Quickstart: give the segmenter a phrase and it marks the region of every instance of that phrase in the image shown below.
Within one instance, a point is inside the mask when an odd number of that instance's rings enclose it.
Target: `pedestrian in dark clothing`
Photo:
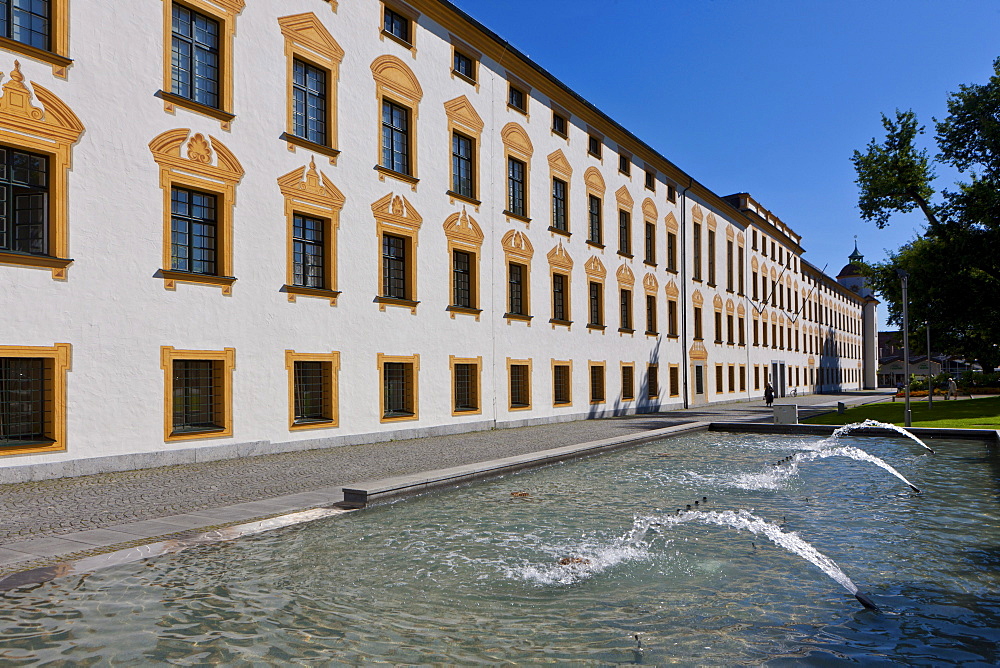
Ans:
[[[764,398],[765,402],[768,407],[772,406],[774,399],[774,391],[769,382],[765,385]]]

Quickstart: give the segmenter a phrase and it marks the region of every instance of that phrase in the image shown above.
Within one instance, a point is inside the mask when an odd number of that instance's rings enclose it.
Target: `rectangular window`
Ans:
[[[478,372],[478,365],[468,363],[455,363],[454,368],[454,413],[479,411]]]
[[[293,59],[293,132],[296,136],[321,145],[327,145],[327,71],[297,59]]]
[[[744,346],[746,342],[745,339],[745,319],[741,315],[738,319],[738,325],[737,329],[738,333],[738,343],[740,346]]]
[[[752,280],[751,284],[752,294],[751,296],[753,300],[758,300],[758,273],[754,270],[752,273]]]
[[[332,389],[330,381],[332,377],[331,364],[327,362],[315,361],[294,361],[293,369],[294,377],[294,424],[306,424],[331,421],[333,417],[330,408],[332,401]]]
[[[730,314],[726,315],[727,323],[727,343],[732,346],[735,342],[734,331],[734,316]]]
[[[716,238],[716,234],[714,230],[709,230],[707,234],[707,248],[708,282],[711,286],[716,284],[716,246],[715,242]]]
[[[678,318],[677,301],[673,299],[668,299],[668,336],[673,337],[678,337]]]
[[[669,392],[670,396],[678,396],[680,392],[679,381],[679,367],[672,365],[669,368]]]
[[[453,69],[454,72],[461,75],[470,80],[475,81],[476,76],[474,59],[456,50],[454,51]]]
[[[767,348],[768,344],[768,326],[766,322],[762,324],[762,346]]]
[[[466,308],[474,308],[475,306],[472,300],[472,257],[470,253],[453,249],[453,305]]]
[[[650,222],[645,222],[645,247],[644,252],[645,258],[645,262],[654,266],[656,262],[655,241],[655,225]]]
[[[646,334],[657,334],[657,316],[656,299],[655,295],[646,295]]]
[[[735,367],[731,363],[728,367],[728,391],[731,393],[735,392]]]
[[[405,362],[387,362],[383,362],[383,419],[410,417],[415,416],[414,369],[414,364]]]
[[[752,233],[752,249],[757,251],[758,247],[757,234],[757,230],[753,228]]]
[[[382,240],[383,297],[399,299],[409,299],[409,287],[407,283],[407,239],[389,234],[384,234]]]
[[[11,251],[36,255],[47,255],[49,247],[48,230],[48,202],[49,198],[48,161],[46,157],[11,148],[0,146],[0,250]]]
[[[172,7],[172,93],[179,96],[213,108],[220,108],[220,23],[214,19],[175,3]]]
[[[745,254],[743,245],[738,246],[738,257],[737,268],[738,294],[743,296],[745,288]]]
[[[552,227],[563,232],[567,231],[567,183],[561,179],[553,177],[552,182]]]
[[[626,175],[630,175],[631,161],[631,157],[625,154],[619,154],[619,171]]]
[[[525,163],[512,157],[508,157],[508,212],[521,217],[526,217],[525,183],[526,169]]]
[[[727,240],[726,255],[726,281],[727,279],[726,289],[731,292],[734,290],[734,243]]]
[[[474,140],[459,133],[453,133],[452,140],[452,191],[465,197],[475,198],[474,177]]]
[[[632,331],[632,292],[624,289],[620,291],[620,328],[625,330]]]
[[[722,343],[722,312],[717,312],[714,314],[715,318],[714,319],[715,343],[720,344]]]
[[[667,267],[668,271],[675,272],[677,271],[677,235],[673,232],[667,232]]]
[[[564,322],[568,320],[566,293],[566,288],[567,278],[564,274],[552,273],[552,319]]]
[[[694,280],[702,280],[702,263],[701,224],[694,222],[692,230],[693,256],[693,261],[692,276]]]
[[[592,326],[599,327],[603,326],[603,314],[602,291],[602,285],[597,282],[589,282],[589,312],[590,320],[588,324]]]
[[[667,189],[668,193],[668,200],[672,203],[676,203],[676,187],[672,184],[668,184]]]
[[[654,171],[648,170],[645,173],[645,188],[652,191],[655,191],[656,175]]]
[[[530,366],[526,364],[509,364],[509,370],[510,392],[510,408],[529,408],[531,404],[530,393]]]
[[[602,227],[601,204],[601,199],[594,195],[589,195],[588,203],[589,225],[589,234],[588,241],[598,245],[602,244]]]
[[[593,135],[588,135],[588,153],[591,155],[600,159],[602,155],[602,147],[603,143],[601,138]]]
[[[516,315],[527,315],[526,306],[524,302],[524,283],[525,267],[519,264],[509,263],[508,280],[508,313]]]
[[[627,365],[622,365],[621,370],[622,378],[621,397],[623,401],[630,401],[635,398],[634,389],[634,367],[631,363]]]
[[[171,190],[171,269],[207,275],[216,275],[217,271],[216,253],[217,239],[217,225],[216,196],[175,187]]]
[[[754,390],[760,390],[760,370],[759,366],[755,365],[754,368]]]
[[[693,319],[694,335],[694,340],[703,340],[703,332],[702,311],[702,307],[693,307],[694,315]]]
[[[698,365],[694,367],[695,377],[695,393],[700,395],[705,394],[704,381],[704,366]]]
[[[173,411],[172,422],[174,434],[223,430],[223,419],[219,412],[222,396],[222,362],[214,360],[173,360]]]
[[[410,35],[411,29],[410,20],[406,17],[384,6],[383,23],[383,31],[399,39],[407,44],[411,44],[411,39]]]
[[[324,263],[325,254],[324,249],[324,236],[325,220],[294,214],[293,219],[293,285],[298,286],[324,289],[326,273]]]
[[[526,93],[512,84],[509,85],[508,102],[509,105],[519,111],[524,112],[526,111]]]
[[[724,378],[723,365],[717,364],[715,367],[715,390],[718,395],[725,392],[724,384]]]
[[[629,212],[624,210],[619,210],[619,253],[631,257],[631,216]]]
[[[555,364],[553,367],[553,401],[554,405],[564,405],[571,404],[570,366],[567,364]]]
[[[383,100],[382,109],[382,167],[407,175],[411,174],[409,136],[409,110],[388,100]]]
[[[657,399],[659,395],[658,365],[654,364],[649,364],[647,370],[647,398],[651,400]]]
[[[24,358],[0,357],[0,453],[5,447],[45,443],[53,441],[46,428],[53,410],[51,391],[52,381],[52,365],[46,364],[47,360],[40,358]]]
[[[0,36],[42,50],[51,51],[51,2],[47,0],[35,0],[31,2],[24,0],[0,0]]]
[[[605,400],[605,369],[603,365],[592,365],[590,367],[590,401],[592,404],[597,403],[603,403]]]
[[[552,126],[552,131],[564,137],[567,136],[567,119],[563,116],[553,111]]]

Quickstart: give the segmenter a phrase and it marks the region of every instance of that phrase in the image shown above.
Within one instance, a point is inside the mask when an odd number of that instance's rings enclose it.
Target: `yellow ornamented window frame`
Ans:
[[[635,362],[620,362],[620,371],[622,383],[621,388],[621,399],[622,403],[628,403],[636,400],[635,387]],[[632,373],[630,387],[628,388],[630,392],[630,396],[626,397],[625,391],[626,389],[626,382],[625,384],[626,375],[625,370],[626,368],[630,369]]]
[[[596,255],[590,257],[585,264],[585,271],[588,283],[587,298],[588,309],[587,314],[588,321],[587,326],[588,331],[599,331],[603,334],[606,328],[606,311],[605,306],[606,298],[605,281],[607,273],[603,264]],[[590,296],[590,284],[595,283],[600,286],[600,298],[599,303],[601,319],[599,323],[591,322]]]
[[[450,69],[450,74],[453,79],[457,78],[468,83],[473,86],[478,93],[480,89],[479,72],[482,53],[454,35],[450,35],[450,41],[452,45],[452,66]],[[473,65],[473,75],[471,78],[455,70],[454,65],[456,54],[459,54],[471,60]]]
[[[345,53],[337,42],[314,13],[307,12],[278,18],[278,23],[285,42],[287,97],[286,131],[280,137],[286,141],[288,151],[294,153],[297,146],[327,156],[331,165],[335,165],[339,154],[338,129],[338,105],[339,69]],[[326,72],[327,76],[326,95],[327,131],[326,144],[320,144],[294,134],[294,62],[296,58]]]
[[[467,307],[451,304],[446,308],[453,320],[457,314],[472,315],[479,322],[481,312],[480,285],[482,246],[485,236],[477,222],[467,212],[463,206],[463,211],[451,215],[444,221],[443,228],[447,240],[448,260],[448,280],[449,290],[453,293],[454,289],[453,264],[454,251],[464,252],[472,256],[470,263],[470,297],[471,305]]]
[[[646,385],[646,399],[650,401],[654,401],[658,400],[662,392],[662,384],[659,375],[659,363],[648,363],[646,375],[647,380]],[[649,379],[654,375],[652,370],[655,370],[656,386],[654,394]]]
[[[525,129],[515,122],[509,122],[501,129],[501,140],[504,146],[504,158],[502,174],[505,182],[509,179],[508,165],[511,158],[525,164],[524,185],[524,216],[508,211],[509,195],[504,196],[504,209],[503,214],[508,222],[515,220],[522,222],[527,226],[531,223],[530,213],[531,209],[530,195],[531,191],[531,160],[533,153],[533,146],[529,136]]]
[[[517,359],[506,357],[507,379],[508,411],[526,411],[532,409],[533,401],[533,379],[532,358]],[[512,395],[511,388],[512,376],[511,374],[513,366],[527,366],[527,388],[528,400],[527,405],[519,406],[512,405]]]
[[[74,61],[69,58],[69,0],[49,0],[50,50],[42,49],[28,45],[13,39],[0,37],[0,48],[43,62],[50,65],[54,76],[64,79],[68,77],[68,69]]]
[[[416,192],[418,181],[418,158],[417,125],[419,114],[419,105],[423,95],[422,87],[413,71],[399,58],[389,55],[382,55],[374,60],[371,65],[372,74],[376,84],[376,97],[377,103],[376,116],[379,140],[376,144],[375,170],[379,173],[379,181],[384,181],[386,177],[396,179],[410,186],[412,191]],[[408,124],[407,137],[410,173],[406,174],[394,170],[382,165],[382,109],[385,100],[407,109],[408,113]]]
[[[177,282],[221,287],[222,295],[230,296],[236,279],[233,275],[233,222],[236,199],[236,187],[244,175],[243,167],[229,149],[212,135],[206,140],[203,135],[185,128],[166,131],[150,141],[149,148],[160,168],[159,179],[163,195],[163,252],[162,267],[156,275],[164,280],[164,289],[175,290]],[[173,186],[187,187],[214,195],[220,200],[217,206],[217,275],[205,275],[171,269],[171,200]],[[181,155],[182,145],[187,147],[186,157]]]
[[[0,457],[11,455],[40,454],[67,451],[67,372],[72,371],[72,345],[68,343],[57,343],[50,347],[26,346],[0,346],[0,358],[26,358],[43,359],[46,375],[51,375],[51,384],[44,388],[44,402],[52,408],[47,413],[44,425],[46,437],[52,441],[48,443],[30,444],[0,448]]]
[[[482,356],[470,358],[458,357],[451,355],[449,357],[449,363],[451,382],[451,393],[450,397],[451,413],[452,417],[457,417],[482,414],[482,401],[483,397],[481,380],[482,376]],[[475,365],[476,369],[474,381],[475,385],[476,400],[477,408],[474,410],[463,410],[459,411],[455,409],[456,385],[456,365],[460,364]]]
[[[233,384],[232,377],[236,364],[236,348],[228,347],[220,350],[193,350],[177,349],[171,346],[161,346],[161,368],[164,372],[164,441],[169,442],[229,437],[233,435]],[[173,363],[179,360],[213,361],[219,364],[219,368],[213,369],[213,373],[221,373],[222,396],[216,399],[215,409],[221,416],[222,429],[209,431],[173,433]]]
[[[514,321],[523,321],[530,327],[533,316],[531,306],[531,263],[534,251],[529,239],[525,234],[519,231],[510,230],[500,239],[505,258],[505,275],[509,275],[509,268],[512,264],[521,265],[524,269],[522,302],[525,310],[525,314],[513,314],[505,311],[504,317],[509,325]],[[505,294],[506,306],[510,305],[509,284]]]
[[[573,402],[572,397],[572,370],[573,364],[572,360],[559,360],[552,358],[550,363],[552,376],[553,400],[553,407],[564,407],[571,406]],[[567,401],[563,402],[557,402],[555,395],[555,377],[556,367],[563,366],[568,368],[567,389],[569,396]]]
[[[477,213],[481,204],[480,168],[481,138],[484,122],[466,96],[463,95],[444,103],[445,114],[448,120],[449,164],[448,170],[449,178],[447,194],[452,205],[458,200],[472,205]],[[472,157],[473,185],[473,197],[463,195],[453,190],[454,180],[454,160],[451,159],[453,138],[457,134],[471,140],[473,147]]]
[[[416,36],[420,12],[407,4],[396,0],[382,0],[379,15],[380,22],[379,27],[379,38],[383,41],[387,38],[410,52],[414,60],[417,55]],[[385,12],[386,8],[408,20],[409,24],[408,29],[409,42],[408,42],[385,30]]]
[[[69,257],[69,208],[68,204],[69,172],[72,166],[72,148],[84,131],[84,126],[71,109],[59,98],[44,87],[32,81],[30,90],[25,84],[19,61],[15,60],[8,81],[3,84],[0,100],[0,144],[43,154],[48,158],[49,199],[47,224],[49,242],[48,255],[35,255],[0,250],[0,264],[48,269],[55,280],[66,280],[68,267],[73,261]],[[35,106],[33,100],[41,103],[42,107]]]
[[[589,405],[597,405],[607,403],[607,382],[606,361],[600,361],[588,360],[588,371]],[[601,369],[601,397],[595,400],[594,393],[594,369]]]
[[[164,102],[164,111],[173,115],[178,107],[218,120],[222,130],[229,131],[235,116],[233,104],[233,43],[236,31],[236,17],[245,7],[245,0],[163,0],[163,87],[155,94]],[[220,23],[220,108],[215,108],[201,104],[172,92],[172,8],[176,4],[209,16]]]
[[[565,249],[560,241],[547,255],[550,271],[550,283],[553,287],[550,299],[550,312],[552,316],[549,321],[553,330],[557,326],[563,326],[570,330],[573,323],[572,316],[572,278],[573,260]],[[554,278],[557,274],[564,277],[564,293],[563,302],[565,319],[559,320],[555,319],[555,303]]]
[[[680,396],[680,364],[669,363],[668,366],[668,395],[671,397],[676,397]]]
[[[603,253],[605,246],[606,237],[604,233],[605,219],[604,213],[606,186],[603,176],[597,168],[590,166],[584,173],[584,179],[587,198],[587,210],[586,245],[598,249]],[[590,221],[590,196],[596,197],[599,201],[600,223],[601,227],[600,234],[600,239],[596,241],[591,238]]]
[[[422,222],[422,218],[405,197],[389,193],[372,204],[371,208],[376,222],[377,254],[379,263],[375,303],[379,304],[379,311],[385,311],[386,306],[397,306],[410,309],[412,314],[416,315],[416,309],[419,302],[417,288],[418,265],[417,258],[418,235]],[[386,233],[406,239],[408,252],[406,272],[409,289],[408,298],[404,299],[383,296],[382,247],[383,237]]]
[[[309,165],[298,168],[276,180],[284,199],[284,208],[287,225],[286,240],[287,244],[286,281],[282,289],[287,295],[289,302],[295,302],[298,296],[315,297],[329,300],[331,306],[335,306],[338,299],[337,238],[340,222],[340,214],[345,202],[345,197],[326,175],[317,171],[314,159]],[[324,221],[324,288],[314,288],[294,285],[294,244],[293,240],[294,218],[296,214],[306,214]]]
[[[558,235],[568,237],[572,235],[571,224],[571,184],[573,169],[561,148],[557,150],[547,156],[549,167],[549,197],[553,199],[553,183],[556,178],[566,183],[565,202],[565,230],[561,230],[555,227],[554,212],[554,206],[550,206],[550,224],[548,230],[553,236]]]
[[[379,376],[379,423],[388,423],[406,421],[419,421],[419,365],[420,355],[400,356],[386,355],[382,353],[377,353],[377,365]],[[385,417],[385,380],[384,367],[386,363],[410,364],[412,398],[413,406],[412,415]]]
[[[288,425],[289,431],[298,431],[339,427],[339,387],[340,351],[334,351],[327,353],[299,353],[293,350],[285,350],[285,366],[288,373],[289,407]],[[296,423],[295,414],[295,362],[319,362],[323,364],[324,377],[323,382],[325,387],[328,391],[324,400],[324,420],[320,421],[304,423]]]

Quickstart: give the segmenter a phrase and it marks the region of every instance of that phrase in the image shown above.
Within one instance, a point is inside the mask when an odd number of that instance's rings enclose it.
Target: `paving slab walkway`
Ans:
[[[343,501],[342,489],[352,483],[471,464],[565,446],[618,437],[698,421],[770,421],[771,413],[761,400],[657,413],[484,431],[270,455],[44,481],[0,485],[0,576],[72,555],[95,554],[125,545],[138,545],[168,536],[259,519]],[[885,391],[780,398],[776,403],[797,403],[803,415],[834,409],[838,401],[855,404],[885,400],[889,396]]]

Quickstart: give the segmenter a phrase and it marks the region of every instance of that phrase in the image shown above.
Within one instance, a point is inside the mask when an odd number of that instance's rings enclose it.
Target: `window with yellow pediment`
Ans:
[[[570,187],[573,171],[572,167],[561,149],[552,152],[548,157],[552,204],[549,231],[555,234],[563,235],[568,237],[572,235],[570,220]]]
[[[221,287],[223,294],[230,295],[235,280],[233,268],[233,211],[236,201],[236,188],[245,173],[242,166],[230,150],[218,140],[187,129],[177,129],[162,133],[150,142],[149,147],[159,168],[160,184],[163,194],[163,264],[158,274],[167,290],[175,290],[177,283],[201,284]]]
[[[485,124],[466,96],[464,95],[444,103],[445,113],[447,117],[451,150],[450,170],[451,174],[450,187],[447,194],[453,204],[456,199],[472,204],[478,212],[480,203],[480,157],[481,135]]]
[[[571,295],[571,280],[573,261],[561,241],[546,255],[549,263],[552,290],[551,301],[551,315],[550,322],[554,329],[557,325],[569,328],[572,324]]]
[[[444,232],[448,242],[448,250],[450,261],[450,272],[451,298],[448,308],[452,318],[457,314],[473,314],[478,322],[481,313],[480,288],[480,265],[481,251],[484,235],[479,225],[463,208],[462,212],[453,214],[444,221]]]
[[[530,165],[533,152],[533,146],[526,131],[518,123],[508,122],[501,131],[501,139],[504,146],[505,166],[507,178],[507,188],[506,207],[503,213],[509,220],[514,219],[527,224],[531,222],[530,207]]]
[[[299,147],[324,155],[335,165],[338,154],[338,92],[339,68],[344,56],[344,51],[315,14],[309,12],[277,18],[285,45],[287,92],[287,113],[286,130],[280,137],[286,141],[289,152],[294,152]]]
[[[309,167],[303,166],[279,178],[278,184],[285,201],[285,213],[287,224],[287,264],[286,283],[282,288],[291,303],[299,296],[316,297],[330,300],[330,306],[336,305],[339,294],[337,274],[337,235],[339,227],[339,217],[345,201],[344,196],[326,175],[316,169],[315,161],[311,161]]]
[[[376,84],[376,97],[378,102],[379,142],[376,166],[380,180],[390,177],[408,184],[414,192],[418,183],[417,128],[419,105],[423,95],[422,87],[413,71],[399,58],[389,55],[384,55],[375,59],[371,65],[372,74]]]
[[[417,261],[416,254],[419,230],[422,224],[422,218],[405,197],[390,193],[373,203],[371,207],[376,223],[376,231],[379,244],[381,261],[380,281],[375,301],[383,312],[387,306],[398,306],[410,309],[414,316],[419,302],[417,298]]]
[[[510,230],[502,237],[501,242],[506,261],[507,273],[507,307],[504,317],[510,325],[512,321],[525,321],[529,326],[532,318],[530,304],[530,278],[531,262],[533,255],[533,248],[527,236],[521,232]]]
[[[14,69],[2,87],[0,102],[0,196],[7,205],[0,210],[0,264],[49,269],[55,279],[66,280],[68,266],[74,261],[69,258],[69,224],[68,191],[69,171],[72,166],[72,148],[84,131],[82,122],[65,103],[41,85],[31,81],[31,88],[25,85],[19,62],[14,60]]]

